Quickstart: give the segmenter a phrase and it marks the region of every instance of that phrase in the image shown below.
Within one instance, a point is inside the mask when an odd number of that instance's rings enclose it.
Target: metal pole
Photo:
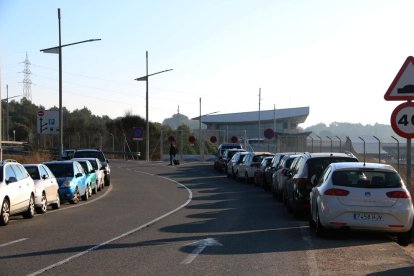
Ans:
[[[322,138],[320,136],[316,135],[320,140],[320,152],[322,152]]]
[[[202,139],[201,134],[202,136],[201,127],[201,96],[199,99],[199,113],[200,111],[199,120],[199,147],[200,157],[200,161],[202,161],[202,141],[201,141]]]
[[[6,87],[7,96],[6,101],[6,133],[5,138],[6,138],[8,142],[9,140],[9,110],[8,103],[9,105],[8,99],[9,101],[8,90],[8,84]]]
[[[163,131],[164,130],[160,129],[160,161],[164,160],[162,159],[163,155]],[[138,149],[137,147],[137,151],[138,153]]]
[[[62,98],[62,55],[61,34],[61,19],[60,8],[58,8],[58,16],[59,36],[59,151],[58,156],[59,154],[59,159],[62,157],[63,153],[63,119]]]
[[[375,136],[373,136],[378,142],[378,163],[381,163],[381,143],[380,139]]]
[[[407,180],[406,178],[407,184],[406,182],[407,187],[411,194],[412,191],[411,190],[412,185],[411,180],[412,182],[411,173],[412,169],[411,168],[411,138],[407,138],[407,150],[406,148],[407,154],[407,158],[406,156],[407,162],[406,166],[407,168]]]
[[[261,88],[259,88],[259,103],[258,118],[258,137],[256,138],[260,139],[261,137],[261,132],[260,127],[261,129],[261,115],[260,117],[261,113],[260,115],[261,108],[260,110],[261,106]]]
[[[326,136],[330,141],[330,151],[332,154],[333,150],[332,138],[328,136]]]
[[[365,145],[365,140],[361,137],[357,137],[363,141],[363,148],[364,160],[364,164],[366,162],[366,158]]]
[[[390,137],[393,138],[397,143],[397,171],[400,172],[400,153],[399,140],[393,136]]]
[[[150,140],[149,142],[150,137],[149,132],[149,110],[148,101],[149,103],[148,94],[148,71],[148,51],[146,51],[146,162],[149,162]]]
[[[335,136],[339,141],[339,152],[341,152],[342,151],[341,146],[342,142],[340,137],[339,136]]]

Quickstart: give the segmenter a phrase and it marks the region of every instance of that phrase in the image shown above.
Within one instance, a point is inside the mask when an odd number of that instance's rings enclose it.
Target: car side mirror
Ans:
[[[84,175],[81,173],[77,173],[75,176],[76,178],[81,177]]]
[[[43,175],[40,177],[44,180],[45,180],[49,177],[47,175]]]

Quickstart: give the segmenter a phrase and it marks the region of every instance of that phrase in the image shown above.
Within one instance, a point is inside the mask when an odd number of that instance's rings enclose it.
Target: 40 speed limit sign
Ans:
[[[407,102],[402,104],[401,104],[395,108],[391,116],[391,125],[394,131],[400,136],[404,138],[414,138],[414,102]]]

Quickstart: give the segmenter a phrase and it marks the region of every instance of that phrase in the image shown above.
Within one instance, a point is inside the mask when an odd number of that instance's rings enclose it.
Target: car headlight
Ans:
[[[72,182],[69,180],[65,180],[61,186],[63,188],[67,188],[71,186]]]

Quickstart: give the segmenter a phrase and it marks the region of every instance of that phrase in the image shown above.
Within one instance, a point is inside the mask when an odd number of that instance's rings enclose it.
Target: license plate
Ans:
[[[355,213],[353,214],[354,220],[377,221],[382,221],[383,219],[383,215],[379,214],[371,213]]]

